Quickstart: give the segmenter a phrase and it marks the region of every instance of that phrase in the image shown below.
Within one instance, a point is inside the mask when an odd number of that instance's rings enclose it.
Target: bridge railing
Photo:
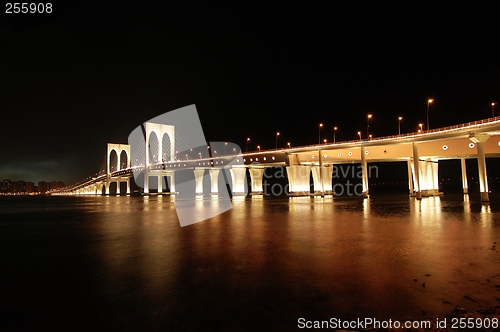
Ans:
[[[413,132],[395,135],[384,136],[370,139],[359,139],[343,141],[332,143],[333,142],[318,144],[304,145],[288,148],[269,149],[267,150],[255,151],[245,154],[256,154],[264,152],[280,151],[301,149],[308,148],[318,148],[328,146],[334,146],[351,145],[358,144],[362,141],[365,142],[382,141],[389,140],[397,138],[418,137],[424,137],[433,134],[441,132],[448,132],[454,130],[458,130],[469,127],[473,128],[482,125],[496,122],[500,122],[500,116],[495,116],[497,117],[478,120],[474,121],[456,125],[437,128],[429,130],[425,130],[420,132]]]

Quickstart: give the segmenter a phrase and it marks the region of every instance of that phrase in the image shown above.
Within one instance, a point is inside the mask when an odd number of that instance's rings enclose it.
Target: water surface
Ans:
[[[0,326],[16,329],[37,328],[48,325],[52,328],[69,330],[110,329],[139,330],[288,330],[296,328],[298,318],[326,320],[333,317],[343,319],[371,317],[398,320],[442,315],[460,304],[470,310],[488,307],[498,303],[500,278],[500,255],[492,247],[494,242],[500,243],[500,197],[492,197],[492,204],[482,204],[472,196],[452,195],[416,200],[401,196],[380,195],[364,200],[357,198],[247,198],[233,209],[209,220],[185,227],[180,227],[171,197],[1,197],[0,202],[0,302]]]

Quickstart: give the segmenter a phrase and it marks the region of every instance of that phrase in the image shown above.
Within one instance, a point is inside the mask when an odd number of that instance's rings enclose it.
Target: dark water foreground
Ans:
[[[357,198],[273,198],[247,198],[233,209],[210,220],[181,228],[177,220],[172,197],[1,197],[0,205],[0,330],[51,329],[82,330],[294,330],[300,317],[310,320],[373,318],[399,320],[443,315],[459,305],[471,310],[489,307],[499,303],[500,293],[500,248],[493,248],[494,242],[500,245],[500,197],[492,196],[492,204],[464,200],[462,195],[449,195],[417,201],[408,197],[383,195],[365,200]]]

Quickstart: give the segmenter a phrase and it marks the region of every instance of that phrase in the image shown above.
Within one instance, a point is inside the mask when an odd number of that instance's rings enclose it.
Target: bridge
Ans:
[[[210,181],[210,192],[215,196],[218,192],[219,177],[223,176],[230,189],[232,195],[246,195],[246,177],[250,176],[250,193],[263,193],[263,178],[265,167],[286,166],[290,195],[310,195],[310,177],[312,173],[315,194],[322,195],[334,193],[333,175],[338,165],[355,163],[360,165],[359,170],[362,176],[362,196],[369,197],[369,163],[403,161],[407,162],[409,193],[419,199],[428,196],[439,195],[438,168],[438,160],[461,159],[462,185],[464,193],[468,193],[467,173],[465,160],[472,158],[478,161],[480,195],[483,202],[489,201],[489,192],[487,179],[486,158],[500,157],[500,117],[486,119],[442,128],[419,132],[360,140],[356,140],[260,151],[242,154],[238,146],[224,142],[218,142],[195,149],[186,149],[180,152],[176,149],[175,126],[148,122],[142,127],[145,139],[142,145],[132,148],[136,153],[131,157],[131,144],[108,144],[106,157],[107,163],[106,171],[79,183],[62,189],[52,194],[109,194],[112,182],[117,184],[117,195],[130,194],[130,183],[132,176],[143,183],[144,195],[150,194],[150,183],[155,180],[158,193],[162,194],[168,180],[171,194],[179,194],[175,186],[183,181],[176,180],[176,174],[184,179],[188,173],[194,180],[196,194],[203,194],[204,182]],[[126,182],[126,192],[120,192],[121,182]]]

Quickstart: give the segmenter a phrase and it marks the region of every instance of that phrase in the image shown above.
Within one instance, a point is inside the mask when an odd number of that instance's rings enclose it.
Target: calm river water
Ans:
[[[303,317],[308,320],[349,319],[369,317],[398,320],[442,315],[459,305],[471,310],[498,305],[500,277],[500,255],[493,244],[500,245],[500,197],[492,196],[492,204],[481,204],[475,196],[452,195],[414,200],[405,195],[397,196],[380,195],[364,200],[357,198],[247,198],[233,209],[209,220],[185,227],[179,226],[172,197],[0,197],[0,329],[38,329],[43,326],[68,330],[290,330],[297,329],[297,319]]]

